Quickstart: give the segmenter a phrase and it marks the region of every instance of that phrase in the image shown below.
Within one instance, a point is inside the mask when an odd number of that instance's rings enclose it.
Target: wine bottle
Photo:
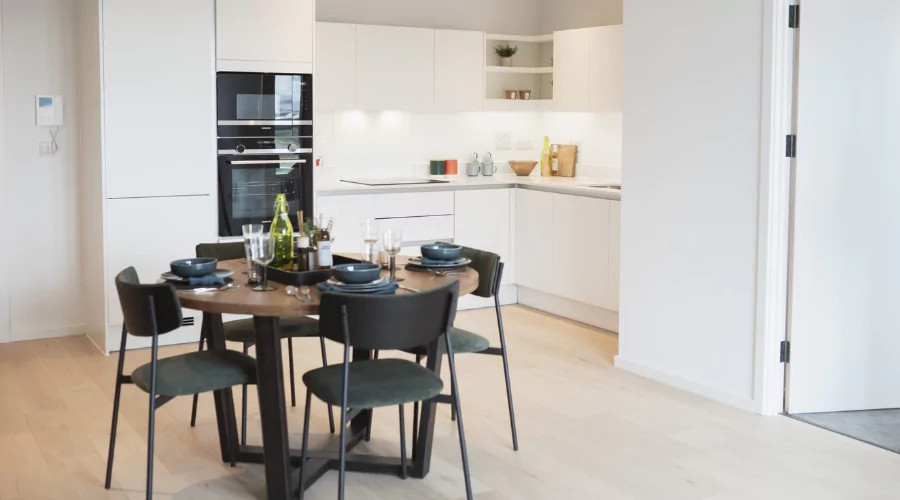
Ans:
[[[331,233],[330,235],[331,226],[330,222],[326,225],[324,216],[320,216],[319,226],[320,228],[316,235],[316,240],[318,265],[318,269],[323,270],[332,268],[333,262],[331,247]]]
[[[280,269],[292,270],[294,258],[293,239],[293,229],[292,224],[288,216],[288,206],[286,195],[282,194],[277,194],[275,202],[275,213],[269,234],[275,243],[275,247],[274,258],[270,266]]]
[[[545,135],[544,142],[541,154],[541,176],[552,176],[552,157],[549,137]]]

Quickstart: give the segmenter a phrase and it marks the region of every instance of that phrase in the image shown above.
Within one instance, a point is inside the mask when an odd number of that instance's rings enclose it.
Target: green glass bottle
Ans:
[[[288,203],[284,194],[277,194],[275,202],[275,213],[270,231],[270,235],[275,244],[274,259],[270,265],[273,267],[290,271],[293,267],[294,252],[293,245],[293,229],[292,224],[288,215]]]

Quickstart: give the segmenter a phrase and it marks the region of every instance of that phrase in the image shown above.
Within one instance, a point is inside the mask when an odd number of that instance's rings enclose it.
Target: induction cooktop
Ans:
[[[406,185],[431,184],[436,183],[448,183],[449,181],[420,178],[378,178],[374,179],[342,179],[341,182],[357,184],[369,186],[383,186]]]

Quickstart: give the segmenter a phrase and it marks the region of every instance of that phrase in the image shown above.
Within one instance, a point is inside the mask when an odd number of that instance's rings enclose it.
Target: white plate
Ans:
[[[174,282],[186,282],[190,279],[178,276],[171,272],[164,272],[161,276],[164,280]],[[234,271],[223,269],[218,269],[211,274],[213,274],[223,279],[229,278],[234,275]]]
[[[382,277],[374,281],[368,283],[358,284],[346,284],[334,278],[330,278],[327,282],[328,285],[339,286],[348,290],[353,289],[361,289],[376,288],[384,285],[389,282],[389,277]]]

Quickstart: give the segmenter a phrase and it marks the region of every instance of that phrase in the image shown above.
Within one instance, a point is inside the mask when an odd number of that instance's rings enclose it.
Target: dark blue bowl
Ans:
[[[214,258],[193,258],[191,259],[182,259],[171,262],[170,267],[172,273],[183,278],[192,278],[206,276],[216,271],[218,261]]]
[[[424,258],[432,260],[445,261],[451,261],[459,259],[461,255],[461,246],[444,243],[436,243],[434,244],[421,245],[421,253]]]
[[[380,278],[381,271],[381,267],[375,264],[367,263],[355,263],[353,264],[345,264],[337,265],[332,268],[334,278],[345,284],[363,284],[372,282]]]

